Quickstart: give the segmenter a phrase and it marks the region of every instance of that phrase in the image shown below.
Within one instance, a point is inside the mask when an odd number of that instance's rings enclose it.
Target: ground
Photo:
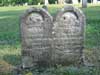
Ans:
[[[11,66],[15,66],[19,64],[20,64],[21,60],[21,44],[20,39],[21,41],[20,36],[20,26],[19,28],[20,22],[20,17],[24,10],[25,10],[30,7],[34,7],[32,6],[17,6],[13,7],[9,6],[11,7],[0,7],[0,64],[0,68],[2,67],[1,65],[5,65],[6,64]],[[100,38],[100,5],[94,6],[91,5],[87,8],[81,8],[86,16],[86,28],[85,35],[86,33],[85,40],[85,50],[89,51],[95,48],[99,47],[100,43],[99,36]],[[59,8],[63,7],[63,5],[50,5],[49,7],[49,11],[53,16],[56,13]],[[5,62],[5,64],[4,64],[1,62]],[[80,6],[75,6],[78,7],[80,8]]]

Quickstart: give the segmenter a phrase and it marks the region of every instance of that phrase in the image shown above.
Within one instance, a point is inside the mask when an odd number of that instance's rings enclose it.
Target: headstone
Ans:
[[[85,17],[82,11],[78,9],[71,6],[68,6],[64,8],[63,7],[61,11],[57,13],[56,19],[54,23],[53,30],[53,55],[52,53],[55,63],[65,65],[77,64],[81,61],[80,60],[82,57],[83,52],[81,51],[83,51],[84,37],[84,29],[85,21]]]
[[[38,64],[38,65],[42,63],[43,66],[43,63],[46,67],[46,63],[47,65],[50,61],[49,62],[50,58],[50,43],[49,41],[51,36],[52,20],[51,16],[50,16],[46,10],[37,8],[31,8],[27,10],[24,14],[21,19],[21,29],[22,45],[22,54],[23,58],[22,56],[23,67],[27,68],[25,67],[37,66],[37,62]]]
[[[57,14],[54,21],[53,19],[47,11],[41,8],[31,8],[25,11],[24,15],[21,18],[21,29],[22,47],[22,62],[23,68],[38,66],[46,67],[53,66],[58,64],[59,65],[70,65],[78,63],[82,56],[84,40],[84,31],[85,19],[84,15],[81,10],[78,9],[71,6],[67,6],[67,7],[61,9]]]

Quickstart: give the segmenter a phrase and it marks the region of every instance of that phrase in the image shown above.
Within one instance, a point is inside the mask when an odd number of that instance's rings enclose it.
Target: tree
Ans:
[[[49,0],[50,5],[51,4],[55,4],[56,1],[57,3],[57,0]]]
[[[72,3],[72,0],[65,0],[66,3]]]
[[[31,4],[29,5],[35,4],[35,5],[39,3],[43,3],[43,0],[0,0],[0,6],[4,6],[13,5],[23,5],[25,3]]]
[[[32,0],[28,0],[28,4],[31,5],[33,4],[33,1],[35,5],[36,3]]]
[[[48,5],[50,3],[48,2],[50,1],[46,0],[44,2],[45,5]]]
[[[78,0],[72,0],[73,5],[74,4],[78,4]]]
[[[82,0],[82,7],[85,8],[87,7],[87,0]]]
[[[93,0],[93,3],[97,3],[97,0]]]

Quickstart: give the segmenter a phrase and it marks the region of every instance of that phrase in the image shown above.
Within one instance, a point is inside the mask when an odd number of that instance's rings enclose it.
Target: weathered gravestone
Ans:
[[[83,61],[82,59],[84,43],[84,29],[85,21],[85,17],[82,11],[78,9],[71,6],[67,6],[69,7],[62,8],[58,13],[56,17],[56,20],[54,21],[53,30],[53,46],[54,44],[53,49],[53,58],[55,61],[55,63],[64,65],[77,64],[78,64]]]
[[[25,11],[24,15],[21,18],[21,29],[22,47],[22,62],[23,68],[37,66],[41,66],[45,67],[52,66],[59,64],[64,65],[68,65],[75,64],[79,62],[82,56],[83,47],[84,41],[84,31],[85,19],[84,15],[81,10],[78,9],[71,6],[66,6],[68,7],[63,8],[58,12],[56,18],[55,16],[55,20],[53,20],[52,16],[45,10],[41,8],[31,8]]]
[[[41,63],[43,66],[43,63],[45,67],[46,66],[51,63],[50,62],[51,55],[50,53],[51,49],[50,44],[51,46],[50,42],[50,38],[52,33],[52,18],[49,14],[48,12],[43,9],[37,8],[30,8],[32,9],[28,9],[24,14],[22,17],[21,22],[21,27],[22,43],[22,51],[23,59],[22,57],[23,67],[28,67],[37,66],[38,64],[38,67]]]

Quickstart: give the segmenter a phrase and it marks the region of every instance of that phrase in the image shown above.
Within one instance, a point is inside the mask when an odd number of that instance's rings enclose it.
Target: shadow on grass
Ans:
[[[3,58],[3,60],[10,64],[14,66],[19,65],[21,62],[21,56],[19,55],[5,55]]]

